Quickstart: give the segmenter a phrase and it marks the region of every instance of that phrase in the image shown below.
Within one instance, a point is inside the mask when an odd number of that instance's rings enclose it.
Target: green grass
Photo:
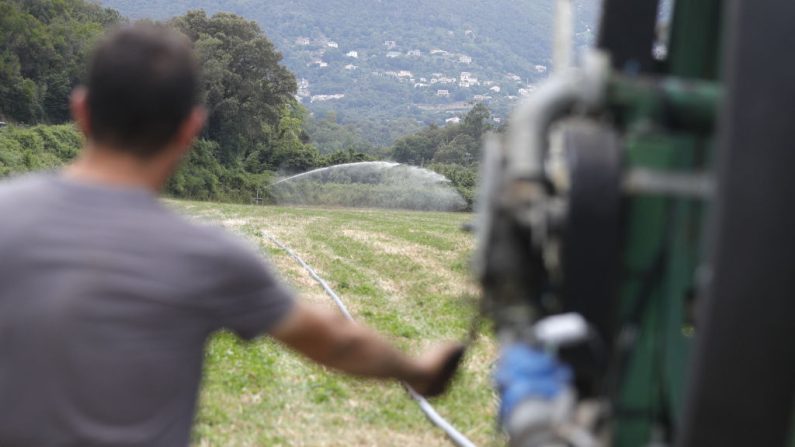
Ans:
[[[261,236],[261,229],[270,232],[297,252],[340,294],[355,318],[383,332],[402,348],[415,353],[435,341],[465,338],[474,312],[477,289],[468,276],[468,261],[473,245],[472,236],[461,231],[460,225],[472,217],[468,214],[370,210],[264,207],[197,202],[171,201],[171,205],[187,215],[222,225],[246,238],[266,255],[281,275],[304,299],[322,306],[333,305],[317,284],[283,251]],[[192,444],[202,446],[252,446],[269,445],[328,446],[414,446],[447,445],[443,434],[430,424],[398,384],[352,379],[311,364],[266,338],[248,344],[227,333],[219,333],[207,345],[204,379]],[[500,445],[502,440],[494,428],[496,401],[489,380],[495,345],[486,334],[471,349],[449,394],[433,402],[438,411],[479,445]]]

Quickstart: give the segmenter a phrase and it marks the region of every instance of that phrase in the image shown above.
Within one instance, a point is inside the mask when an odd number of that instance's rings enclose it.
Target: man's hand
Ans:
[[[289,316],[270,332],[273,337],[287,346],[316,362],[352,375],[379,378],[391,378],[404,381],[419,393],[425,396],[433,396],[441,394],[446,388],[462,357],[464,349],[461,344],[445,344],[436,347],[415,359],[405,355],[373,330],[344,318],[338,313],[329,313],[297,301]]]
[[[458,343],[446,343],[448,344],[439,345],[426,352],[414,361],[420,373],[417,377],[409,378],[405,380],[407,384],[413,388],[416,392],[426,397],[433,397],[444,393],[455,373],[463,357],[465,349],[465,345]]]

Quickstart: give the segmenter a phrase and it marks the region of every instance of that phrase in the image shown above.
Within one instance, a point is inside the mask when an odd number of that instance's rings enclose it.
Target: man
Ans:
[[[405,380],[421,394],[441,393],[461,352],[456,345],[443,345],[416,359],[405,356],[371,330],[300,302],[272,275],[256,253],[219,230],[193,225],[160,205],[155,196],[178,165],[204,124],[205,112],[198,104],[197,68],[186,39],[164,28],[139,25],[119,30],[99,45],[92,59],[86,88],[76,89],[71,99],[73,117],[87,139],[81,157],[61,172],[18,178],[0,187],[0,446],[187,446],[199,385],[205,339],[213,332],[226,327],[247,340],[266,333],[312,360],[352,375]]]

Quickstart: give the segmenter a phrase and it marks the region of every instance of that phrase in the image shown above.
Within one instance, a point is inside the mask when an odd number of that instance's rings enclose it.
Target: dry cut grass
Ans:
[[[170,203],[184,214],[228,228],[256,245],[302,298],[322,306],[334,305],[312,278],[285,253],[260,235],[265,229],[296,251],[342,296],[355,318],[379,329],[404,349],[415,352],[437,340],[465,338],[475,311],[474,297],[478,291],[468,275],[468,261],[473,245],[472,236],[460,231],[460,225],[472,217],[468,214],[369,210],[263,207],[179,201]],[[267,339],[244,344],[228,333],[217,334],[208,345],[200,405],[193,441],[196,446],[424,446],[449,445],[443,434],[428,422],[418,408],[397,384],[350,379],[309,363]],[[478,445],[502,445],[502,439],[495,430],[496,401],[491,386],[490,375],[496,347],[485,330],[469,353],[449,394],[433,402],[438,411]]]

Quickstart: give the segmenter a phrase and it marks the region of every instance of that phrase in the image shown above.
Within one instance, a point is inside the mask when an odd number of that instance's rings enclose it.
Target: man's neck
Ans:
[[[169,176],[171,170],[155,159],[143,159],[133,154],[107,147],[103,147],[88,143],[84,148],[78,158],[64,169],[64,175],[68,178],[82,182],[113,186],[141,187],[156,193],[162,188]]]

